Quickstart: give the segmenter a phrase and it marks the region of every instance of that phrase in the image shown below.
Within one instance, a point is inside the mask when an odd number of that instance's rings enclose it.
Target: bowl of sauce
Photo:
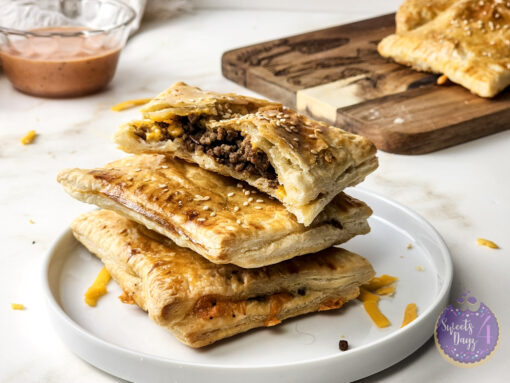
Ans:
[[[135,16],[133,9],[127,5],[117,0],[13,0],[0,8],[0,59],[5,75],[16,89],[27,94],[44,97],[76,97],[97,92],[106,87],[114,76],[120,54],[129,34],[129,27]]]

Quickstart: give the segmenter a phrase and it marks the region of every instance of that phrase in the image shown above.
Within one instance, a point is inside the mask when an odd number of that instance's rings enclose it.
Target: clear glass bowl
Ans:
[[[16,89],[29,94],[47,97],[65,97],[78,96],[95,92],[105,87],[113,78],[120,53],[126,42],[129,32],[129,27],[136,15],[131,7],[117,0],[0,0],[0,58],[5,74]]]

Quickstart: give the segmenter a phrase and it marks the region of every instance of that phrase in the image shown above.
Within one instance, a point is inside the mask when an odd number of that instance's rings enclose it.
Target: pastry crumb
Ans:
[[[484,246],[488,247],[492,249],[499,249],[499,246],[495,243],[492,241],[486,239],[480,238],[477,239],[477,244],[480,246]]]
[[[407,245],[407,249],[413,249],[413,247],[412,243],[410,243]]]
[[[14,310],[24,310],[25,308],[26,307],[22,304],[16,303],[11,303],[11,308]]]
[[[425,268],[421,266],[417,266],[414,268],[418,271],[425,271]]]
[[[30,130],[25,136],[20,139],[20,141],[22,145],[26,145],[31,144],[34,140],[36,138],[37,134],[35,131],[36,130]]]
[[[444,75],[439,76],[436,81],[437,85],[443,85],[448,81],[448,77],[447,76],[443,74]]]

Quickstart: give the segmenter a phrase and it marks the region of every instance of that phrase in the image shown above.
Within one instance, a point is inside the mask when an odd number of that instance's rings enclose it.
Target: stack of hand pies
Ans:
[[[114,279],[124,291],[124,299],[136,303],[158,324],[167,328],[182,342],[193,347],[200,347],[256,327],[276,325],[284,319],[316,311],[335,309],[359,295],[359,286],[375,276],[370,263],[361,256],[333,246],[370,231],[367,221],[372,209],[341,191],[360,182],[377,167],[376,149],[368,140],[303,116],[277,103],[231,94],[220,94],[177,83],[142,108],[143,119],[125,124],[116,133],[115,140],[122,150],[135,154],[97,169],[67,169],[60,172],[58,180],[69,194],[79,200],[97,205],[102,209],[83,214],[73,222],[72,229],[76,238],[102,261]]]

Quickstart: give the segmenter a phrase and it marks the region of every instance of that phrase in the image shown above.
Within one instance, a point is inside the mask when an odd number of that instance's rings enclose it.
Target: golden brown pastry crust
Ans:
[[[396,33],[399,34],[416,28],[434,19],[438,15],[449,7],[458,0],[405,0],[399,8],[396,15]]]
[[[418,70],[428,71],[445,74],[450,80],[463,86],[481,97],[493,97],[510,84],[510,4],[504,1],[492,0],[475,1],[471,0],[458,0],[431,20],[414,29],[386,37],[379,43],[378,50],[383,57],[390,57],[402,64],[409,65]],[[405,28],[401,28],[397,25],[397,31]]]
[[[167,328],[182,342],[193,347],[201,347],[222,339],[257,327],[274,325],[287,318],[315,311],[340,307],[344,303],[358,296],[360,285],[370,280],[375,274],[367,259],[342,249],[332,248],[319,253],[300,257],[271,266],[257,269],[245,269],[232,265],[217,265],[209,262],[189,249],[178,247],[167,239],[111,211],[99,210],[80,215],[71,225],[76,238],[101,259],[114,279],[124,291],[126,296],[133,299],[158,324]]]
[[[242,180],[280,200],[297,218],[299,222],[309,225],[325,206],[344,188],[362,182],[365,176],[377,168],[376,150],[373,144],[367,139],[310,119],[276,103],[232,94],[222,94],[206,91],[177,82],[142,109],[145,120],[128,123],[120,127],[114,138],[121,149],[131,153],[157,153],[170,154],[198,164],[203,168]],[[278,187],[264,176],[237,170],[227,162],[223,164],[201,150],[189,149],[180,130],[174,137],[152,140],[139,134],[140,130],[153,128],[163,121],[175,121],[175,116],[202,116],[204,120],[203,130],[216,132],[220,129],[240,131],[243,137],[248,136],[253,147],[266,155],[276,174]]]
[[[116,211],[171,239],[180,246],[190,248],[215,263],[231,263],[247,268],[258,267],[279,262],[295,256],[318,251],[346,241],[356,235],[370,232],[367,220],[372,210],[363,203],[341,193],[320,213],[312,224],[307,227],[297,222],[294,216],[278,201],[236,180],[207,171],[193,164],[160,155],[135,155],[111,163],[102,168],[90,170],[72,169],[60,171],[58,179],[68,193],[79,200]]]

